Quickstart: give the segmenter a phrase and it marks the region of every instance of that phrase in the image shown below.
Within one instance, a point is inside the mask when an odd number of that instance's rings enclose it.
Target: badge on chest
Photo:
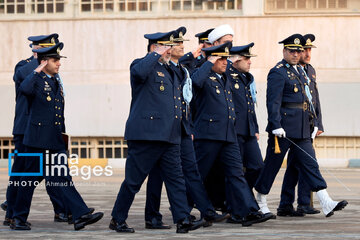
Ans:
[[[216,82],[217,82],[217,78],[212,76],[209,77],[211,81]]]
[[[52,90],[50,86],[47,81],[44,81],[44,91],[49,92],[53,91]]]
[[[230,74],[233,79],[238,79],[238,74],[237,73],[234,73]]]

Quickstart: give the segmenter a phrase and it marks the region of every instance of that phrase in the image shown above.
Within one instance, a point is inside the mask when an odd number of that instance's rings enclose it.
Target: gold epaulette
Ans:
[[[284,65],[281,63],[277,65],[276,68],[278,69]]]

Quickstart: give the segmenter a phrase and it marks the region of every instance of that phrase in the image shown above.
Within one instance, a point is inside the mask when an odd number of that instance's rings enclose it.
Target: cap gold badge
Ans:
[[[300,39],[299,38],[295,38],[294,40],[294,44],[299,45],[300,43]]]
[[[57,54],[60,54],[61,49],[58,47],[57,50]]]

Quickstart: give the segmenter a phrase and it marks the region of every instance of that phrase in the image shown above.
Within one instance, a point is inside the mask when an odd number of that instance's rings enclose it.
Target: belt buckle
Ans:
[[[303,111],[306,111],[308,107],[306,106],[308,106],[306,101],[305,103],[304,101],[303,106]]]

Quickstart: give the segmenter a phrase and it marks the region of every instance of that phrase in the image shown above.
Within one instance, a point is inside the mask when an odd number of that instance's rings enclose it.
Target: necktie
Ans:
[[[174,78],[174,72],[171,68],[167,63],[164,63],[164,66],[171,76],[173,81]]]
[[[183,97],[186,104],[186,117],[187,119],[189,109],[189,105],[191,101],[193,96],[192,91],[192,81],[189,74],[188,70],[186,68],[182,68],[185,70],[186,74],[185,85],[184,83],[183,90]]]
[[[311,108],[311,111],[312,109],[313,113],[315,113],[315,109],[312,102],[312,97],[309,86],[310,84],[310,80],[307,74],[302,66],[300,66],[301,69],[304,74],[306,81],[307,79],[307,84],[305,86],[305,92],[310,104]]]

